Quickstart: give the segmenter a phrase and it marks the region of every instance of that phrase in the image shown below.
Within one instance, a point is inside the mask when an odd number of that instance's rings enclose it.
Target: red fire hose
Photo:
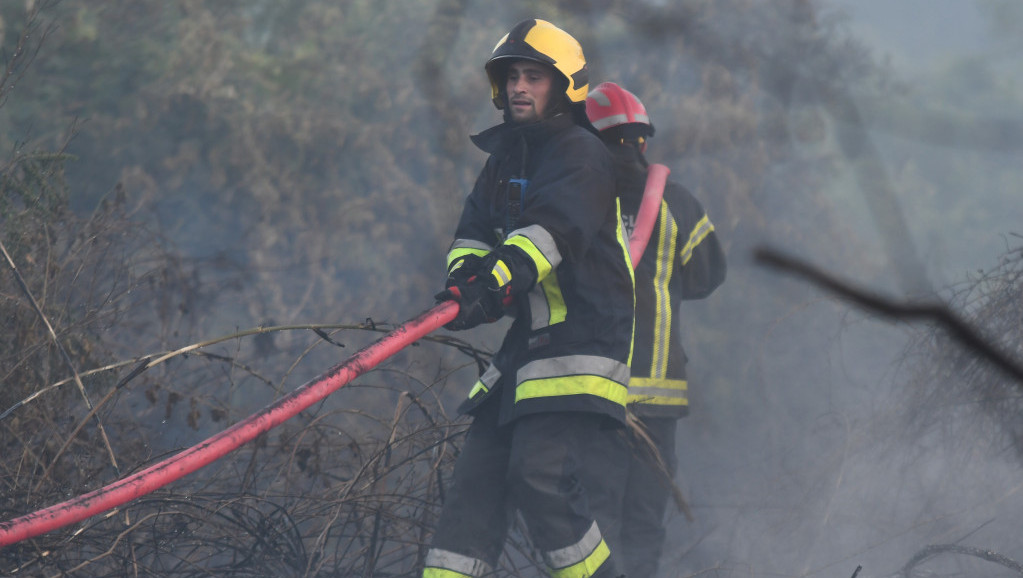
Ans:
[[[648,168],[646,182],[635,225],[629,239],[629,248],[633,267],[637,266],[647,246],[655,222],[659,213],[666,181],[671,169],[661,164],[650,164]]]
[[[218,459],[311,406],[413,342],[454,319],[458,311],[458,303],[446,300],[402,325],[319,377],[305,384],[268,407],[203,442],[135,474],[97,490],[50,507],[0,524],[0,546],[9,545],[90,517],[147,494]]]
[[[252,416],[194,446],[148,468],[94,491],[24,516],[0,523],[0,547],[13,544],[85,519],[140,497],[207,465],[310,407],[412,343],[453,320],[458,313],[458,303],[446,300],[401,325],[375,342],[361,349],[348,359]],[[667,168],[662,165],[651,165],[646,188],[634,231],[630,238],[630,251],[633,261],[637,262],[648,241],[660,204]],[[656,202],[647,202],[650,195],[656,195]]]

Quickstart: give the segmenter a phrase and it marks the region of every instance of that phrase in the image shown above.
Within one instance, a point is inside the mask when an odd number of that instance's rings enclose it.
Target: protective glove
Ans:
[[[449,269],[445,289],[460,283],[464,283],[477,274],[484,260],[481,256],[473,254],[467,254],[452,263]]]
[[[449,276],[447,289],[434,296],[437,301],[454,300],[460,304],[459,312],[455,319],[444,326],[450,330],[463,330],[472,328],[484,323],[495,322],[504,315],[506,306],[511,303],[510,284],[499,285],[498,277],[491,272],[500,262],[500,267],[507,269],[499,260],[493,258],[483,260],[478,274],[469,277],[463,281]]]

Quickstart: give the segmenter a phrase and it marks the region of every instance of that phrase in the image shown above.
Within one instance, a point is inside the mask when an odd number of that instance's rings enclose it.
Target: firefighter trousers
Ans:
[[[653,578],[658,570],[666,536],[665,515],[672,492],[671,486],[677,469],[676,442],[677,418],[641,418],[641,422],[663,461],[663,468],[651,453],[648,444],[640,440],[633,440],[633,446],[629,459],[629,469],[621,515],[620,544],[618,561],[629,577]]]
[[[497,400],[490,400],[479,408],[454,468],[453,479],[427,556],[423,578],[458,578],[490,575],[497,564],[516,509],[522,516],[531,541],[555,578],[615,577],[619,575],[603,531],[615,531],[625,478],[628,444],[622,426],[601,415],[579,412],[554,412],[526,415],[503,427],[497,426]]]

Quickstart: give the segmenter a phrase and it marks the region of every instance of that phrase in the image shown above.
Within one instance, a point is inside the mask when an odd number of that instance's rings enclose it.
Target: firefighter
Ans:
[[[634,437],[620,519],[618,562],[628,576],[655,577],[665,539],[664,519],[677,465],[675,446],[677,420],[688,413],[686,358],[680,338],[680,301],[705,298],[725,280],[726,260],[714,227],[701,205],[685,187],[668,180],[649,244],[635,270],[636,296],[635,338],[627,407],[637,417],[640,428],[655,443],[657,454],[649,452],[649,443]],[[615,83],[605,82],[596,87],[587,97],[586,106],[589,120],[599,131],[613,157],[622,213],[630,233],[643,195],[647,173],[646,146],[655,129],[641,100]]]
[[[531,19],[519,23],[499,41],[485,65],[494,105],[503,112],[504,122],[471,138],[489,156],[466,202],[449,251],[446,289],[436,298],[457,300],[461,309],[447,329],[464,330],[510,315],[514,318],[497,353],[458,410],[473,417],[426,559],[422,576],[432,578],[487,576],[495,567],[516,509],[522,516],[531,541],[553,577],[570,578],[619,576],[605,537],[605,514],[618,506],[629,446],[623,432],[634,310],[632,270],[616,197],[609,153],[586,118],[587,66],[581,47],[572,36],[545,20]]]

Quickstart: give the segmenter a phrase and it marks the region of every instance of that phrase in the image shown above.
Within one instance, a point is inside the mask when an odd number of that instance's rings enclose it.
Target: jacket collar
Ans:
[[[550,118],[527,124],[519,124],[506,121],[470,137],[473,143],[482,150],[490,154],[495,154],[504,150],[513,143],[525,139],[526,143],[531,146],[548,139],[555,134],[575,125],[571,114],[563,113]]]
[[[615,166],[633,171],[638,171],[645,172],[647,169],[647,162],[643,154],[635,146],[628,144],[613,142],[609,143],[605,142],[605,144],[611,154]]]

